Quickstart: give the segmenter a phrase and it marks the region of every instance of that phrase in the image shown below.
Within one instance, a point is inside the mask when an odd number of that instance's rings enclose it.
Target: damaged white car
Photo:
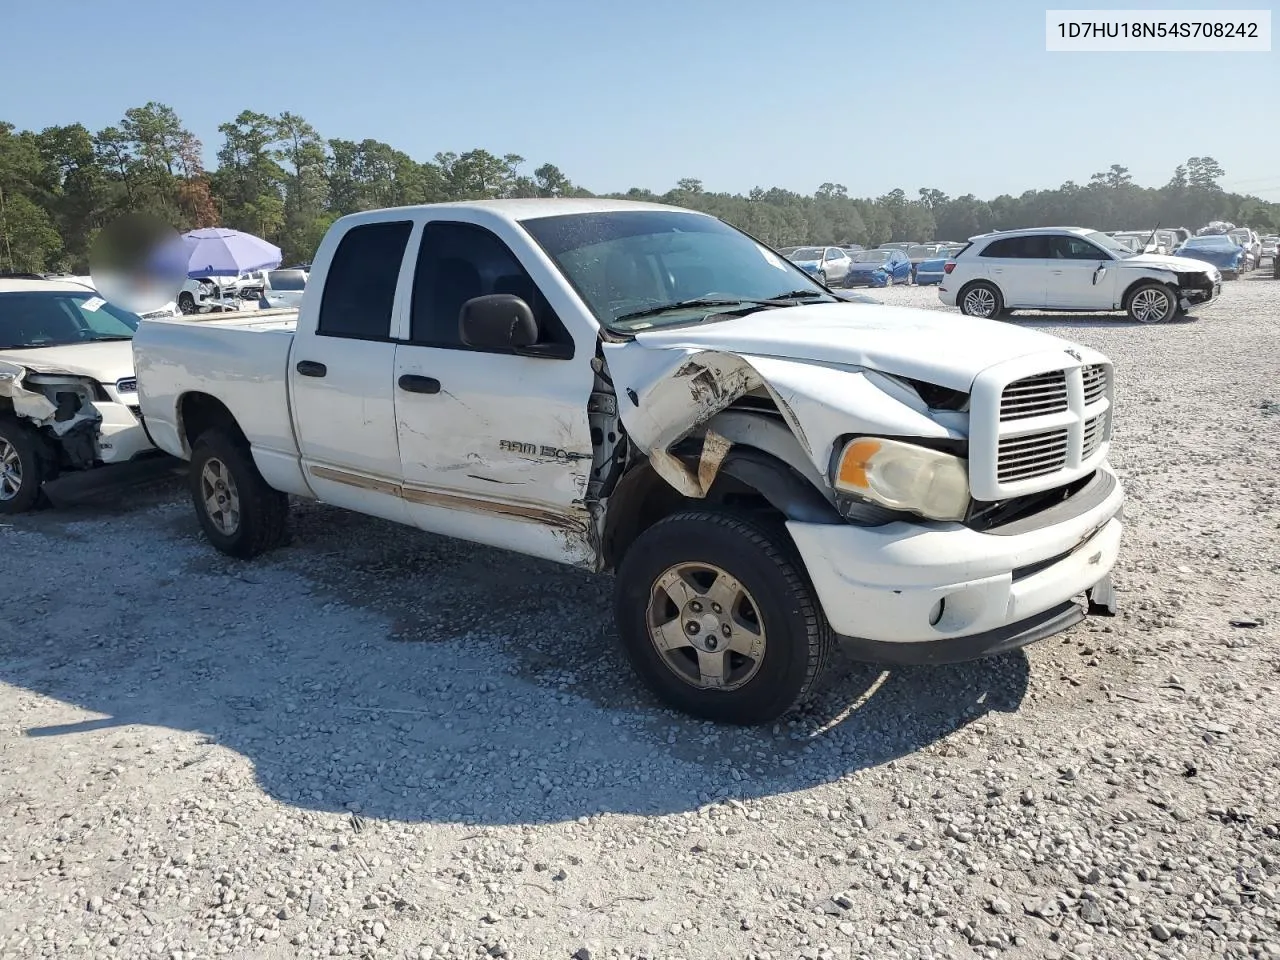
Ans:
[[[30,280],[0,280],[0,515],[29,511],[40,501],[43,483],[65,471],[123,462],[155,450],[146,435],[139,415],[131,343],[140,318],[107,302],[79,282]]]
[[[1015,649],[1115,605],[1109,577],[1120,545],[1122,488],[1107,462],[1114,400],[1112,363],[1099,353],[1038,332],[972,318],[841,301],[775,253],[714,217],[659,205],[593,200],[522,200],[414,207],[361,213],[337,220],[319,248],[297,321],[143,322],[135,342],[143,414],[158,447],[188,460],[195,514],[212,544],[244,558],[281,544],[291,495],[310,498],[435,532],[616,575],[616,625],[636,672],[667,702],[695,714],[733,722],[771,721],[810,692],[836,639],[867,660],[901,664],[957,661]]]

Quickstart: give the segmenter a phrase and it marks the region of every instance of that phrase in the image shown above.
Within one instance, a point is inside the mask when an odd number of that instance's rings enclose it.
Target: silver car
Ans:
[[[802,247],[793,251],[788,257],[791,262],[824,284],[828,285],[843,282],[849,271],[852,260],[846,251],[834,246],[825,247]]]

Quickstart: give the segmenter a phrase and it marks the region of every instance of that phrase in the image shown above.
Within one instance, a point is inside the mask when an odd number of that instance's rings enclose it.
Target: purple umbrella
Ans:
[[[188,277],[229,276],[235,277],[250,271],[278,267],[283,259],[280,248],[256,236],[227,228],[205,228],[191,231],[182,236],[187,255]]]

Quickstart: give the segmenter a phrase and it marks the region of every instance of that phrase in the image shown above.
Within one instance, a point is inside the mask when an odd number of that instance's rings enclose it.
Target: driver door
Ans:
[[[527,268],[503,239],[483,225],[455,220],[429,220],[424,224],[414,266],[408,341],[397,344],[393,379],[404,496],[413,522],[424,530],[589,567],[595,559],[590,517],[583,502],[594,455],[587,411],[595,379],[587,356],[574,356],[586,347],[576,344]],[[479,296],[502,293],[517,295],[530,304],[541,330],[539,356],[471,347],[460,340],[460,313],[464,302]]]
[[[1110,255],[1083,237],[1069,234],[1049,236],[1046,307],[1050,308],[1108,310],[1112,308],[1119,276]]]

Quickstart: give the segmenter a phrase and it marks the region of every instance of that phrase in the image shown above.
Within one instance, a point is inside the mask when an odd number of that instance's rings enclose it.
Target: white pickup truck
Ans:
[[[833,640],[844,640],[864,659],[893,664],[951,662],[1006,651],[1063,630],[1090,611],[1115,610],[1110,578],[1121,540],[1122,488],[1107,462],[1114,401],[1112,363],[1096,352],[1032,330],[943,313],[842,302],[775,253],[712,216],[658,205],[592,200],[513,200],[412,207],[359,213],[337,220],[319,247],[297,321],[145,321],[134,344],[144,422],[158,447],[189,460],[193,503],[207,537],[223,552],[248,558],[283,542],[290,495],[313,499],[438,533],[616,575],[616,623],[623,647],[640,676],[667,702],[691,713],[732,722],[764,722],[785,713],[812,688]]]

